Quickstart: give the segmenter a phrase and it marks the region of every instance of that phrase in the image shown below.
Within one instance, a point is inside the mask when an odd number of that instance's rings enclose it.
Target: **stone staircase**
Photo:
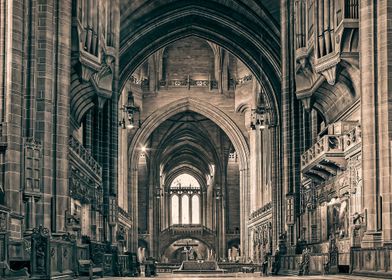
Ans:
[[[219,267],[216,261],[205,261],[199,260],[197,261],[183,261],[181,266],[179,269],[173,270],[173,273],[224,273],[227,271],[226,270],[219,268]]]

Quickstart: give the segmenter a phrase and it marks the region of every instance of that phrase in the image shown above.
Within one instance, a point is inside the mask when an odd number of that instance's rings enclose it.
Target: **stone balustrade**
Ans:
[[[164,232],[169,232],[174,235],[193,234],[199,235],[203,235],[205,232],[210,234],[214,234],[214,232],[206,227],[201,225],[173,225],[163,231]]]
[[[250,214],[249,219],[252,220],[261,216],[265,213],[272,209],[272,203],[270,202],[261,207]]]
[[[344,149],[345,153],[346,153],[354,147],[361,143],[362,138],[361,137],[361,130],[360,126],[356,126],[358,127],[355,127],[344,135],[343,136],[343,141]]]
[[[338,170],[344,170],[347,163],[345,157],[351,151],[357,149],[361,142],[361,131],[360,126],[355,126],[346,132],[341,134],[330,134],[322,136],[316,143],[301,155],[301,171],[307,177],[319,180],[324,181],[330,177],[335,175]]]
[[[160,87],[166,87],[179,88],[184,87],[190,89],[188,88],[194,87],[198,88],[202,87],[203,88],[216,89],[218,88],[216,80],[211,79],[211,77],[205,78],[198,78],[188,75],[188,76],[182,79],[171,79],[161,80],[159,83]]]
[[[78,156],[91,170],[92,171],[100,177],[102,177],[102,168],[100,165],[94,158],[89,151],[87,151],[84,147],[77,139],[72,136],[70,136],[69,141],[69,146],[70,150]]]

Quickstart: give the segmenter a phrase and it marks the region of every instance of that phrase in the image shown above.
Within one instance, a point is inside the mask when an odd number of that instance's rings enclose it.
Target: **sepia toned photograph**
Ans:
[[[0,279],[19,280],[124,280],[149,278],[182,280],[249,279],[307,279],[311,280],[392,279],[392,0],[368,0],[0,0]]]

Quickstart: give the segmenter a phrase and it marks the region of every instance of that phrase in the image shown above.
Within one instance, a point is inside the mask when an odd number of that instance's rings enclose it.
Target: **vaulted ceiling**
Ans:
[[[150,137],[151,162],[155,165],[156,171],[159,167],[162,176],[164,176],[167,186],[170,185],[170,181],[180,174],[187,173],[195,177],[199,182],[202,187],[207,185],[207,177],[211,172],[211,165],[215,166],[217,175],[223,169],[224,162],[228,157],[228,153],[232,145],[230,141],[223,131],[213,122],[203,116],[193,112],[188,111],[176,115],[162,123],[154,132]]]

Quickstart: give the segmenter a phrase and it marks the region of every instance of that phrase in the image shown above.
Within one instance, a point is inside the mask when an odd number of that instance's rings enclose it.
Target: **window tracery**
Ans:
[[[188,174],[181,174],[173,180],[169,191],[170,195],[170,203],[171,205],[170,209],[171,225],[175,225],[182,224],[180,225],[201,224],[200,217],[201,217],[200,212],[201,208],[200,197],[201,193],[200,186],[197,180],[192,176]]]

